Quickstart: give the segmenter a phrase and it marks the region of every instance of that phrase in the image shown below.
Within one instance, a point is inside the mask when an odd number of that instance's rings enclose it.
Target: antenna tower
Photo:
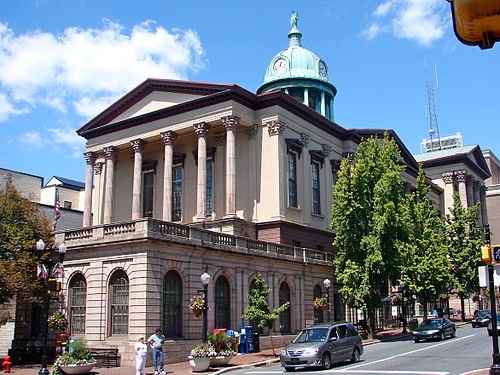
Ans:
[[[427,96],[427,114],[429,122],[429,126],[430,146],[430,151],[440,150],[442,149],[441,140],[437,118],[435,104],[434,86],[426,82]],[[437,69],[435,65],[436,89],[438,85],[437,73]],[[435,134],[437,137],[437,141],[435,146],[433,138]]]

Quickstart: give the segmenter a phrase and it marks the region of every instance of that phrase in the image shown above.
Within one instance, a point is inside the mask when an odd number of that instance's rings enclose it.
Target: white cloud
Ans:
[[[85,141],[83,137],[78,136],[75,130],[68,127],[62,128],[48,128],[43,131],[28,131],[19,136],[18,141],[25,145],[30,149],[45,149],[43,150],[51,149],[54,153],[62,152],[67,153],[69,151],[72,157],[81,158],[85,148]]]
[[[43,147],[44,145],[44,138],[41,134],[40,132],[32,131],[23,133],[19,138],[19,141],[23,144],[30,146],[30,148],[34,148],[39,149]]]
[[[449,21],[449,11],[446,2],[441,0],[386,0],[376,8],[372,14],[375,19],[361,34],[369,40],[375,38],[383,32],[391,32],[395,37],[399,38],[412,40],[423,46],[429,46],[443,36],[445,27]]]
[[[203,50],[198,35],[193,30],[166,29],[152,21],[147,21],[133,27],[130,33],[120,24],[105,20],[102,29],[67,28],[60,36],[38,30],[19,35],[15,35],[8,25],[0,23],[0,121],[5,120],[14,115],[31,110],[40,103],[62,112],[73,109],[79,114],[88,117],[95,115],[111,102],[110,98],[115,99],[149,77],[181,79],[187,79],[189,73],[194,73],[203,67]]]

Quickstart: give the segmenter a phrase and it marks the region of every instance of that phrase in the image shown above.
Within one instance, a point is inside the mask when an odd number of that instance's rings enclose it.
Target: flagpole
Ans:
[[[54,219],[52,225],[52,230],[54,231],[56,230],[57,222],[60,218],[61,217],[60,206],[60,200],[58,188],[58,185],[55,185],[55,192],[54,211]]]

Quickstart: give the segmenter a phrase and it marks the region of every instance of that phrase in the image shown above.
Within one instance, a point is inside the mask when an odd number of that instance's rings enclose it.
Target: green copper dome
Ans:
[[[337,91],[334,85],[329,81],[328,74],[328,68],[326,62],[311,51],[302,47],[301,42],[302,35],[297,27],[298,14],[293,11],[290,19],[291,29],[288,35],[289,41],[289,45],[287,49],[276,54],[270,62],[266,70],[263,83],[257,90],[257,94],[278,90],[282,90],[290,94],[295,97],[300,97],[306,105],[311,107],[328,118],[333,119],[333,100]],[[321,100],[321,107],[311,105],[309,96],[320,95],[322,99],[310,100],[317,103]],[[298,90],[307,90],[301,94],[297,94]],[[325,104],[325,99],[329,102]]]

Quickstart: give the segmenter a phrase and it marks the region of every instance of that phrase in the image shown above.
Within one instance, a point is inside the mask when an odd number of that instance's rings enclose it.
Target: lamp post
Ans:
[[[208,303],[207,298],[208,292],[207,294],[208,285],[210,281],[210,275],[206,272],[205,272],[201,275],[200,279],[203,287],[203,292],[204,304],[203,313],[202,334],[202,342],[205,343],[207,342],[207,322],[208,316],[207,318]]]
[[[51,293],[60,291],[60,283],[54,280],[48,279],[47,284],[47,294],[45,297],[44,305],[45,311],[45,323],[43,331],[42,366],[39,371],[39,375],[46,375],[50,374],[47,366],[48,332],[48,325],[50,298]],[[42,256],[45,249],[45,242],[41,239],[39,239],[36,244],[37,255],[39,260],[47,267],[47,275],[42,275],[38,277],[45,279],[45,276],[51,276],[55,263],[50,258],[43,261]],[[63,263],[67,248],[65,244],[61,243],[58,248],[59,258],[59,263]]]
[[[497,322],[496,309],[496,300],[494,280],[494,265],[490,261],[487,266],[488,272],[488,282],[490,298],[491,312],[492,335],[493,355],[492,353],[493,362],[490,368],[490,375],[500,374],[500,360],[498,340]],[[490,228],[489,224],[485,224],[485,244],[489,246],[491,243],[490,232]]]
[[[406,317],[406,310],[405,306],[404,293],[406,285],[407,284],[403,281],[400,281],[400,286],[402,305],[402,320],[403,328],[402,333],[408,333],[406,328],[407,324]]]
[[[326,290],[327,308],[327,322],[330,322],[331,316],[331,309],[329,295],[329,289],[331,285],[331,281],[327,278],[323,281],[323,284]]]

